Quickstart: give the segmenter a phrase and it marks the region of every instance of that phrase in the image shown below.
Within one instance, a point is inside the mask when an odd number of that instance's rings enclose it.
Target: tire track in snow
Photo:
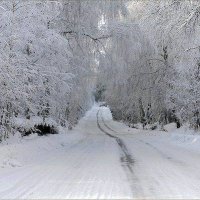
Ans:
[[[101,112],[101,119],[105,127],[112,131],[113,132],[118,134],[118,132],[109,127],[105,122],[104,118],[103,117]]]
[[[101,111],[98,111],[97,114],[97,124],[99,129],[108,136],[114,139],[115,139],[121,150],[123,154],[123,155],[120,160],[121,160],[122,163],[126,164],[127,167],[132,174],[133,172],[133,168],[132,168],[135,161],[132,157],[123,141],[123,140],[118,137],[111,134],[102,128],[99,122],[99,112]],[[103,122],[104,124],[105,126],[105,121]]]
[[[162,158],[174,163],[175,164],[185,167],[187,166],[186,163],[183,162],[179,160],[175,159],[171,156],[170,156],[162,151],[160,149],[153,145],[148,142],[146,142],[140,139],[139,142],[140,142],[148,146],[153,149],[158,153],[160,154]]]
[[[138,179],[135,175],[134,172],[133,167],[135,163],[135,160],[129,152],[125,144],[122,139],[114,135],[113,135],[107,131],[103,129],[100,123],[99,118],[100,120],[99,113],[100,115],[100,111],[99,109],[96,115],[97,117],[97,125],[100,130],[108,136],[113,139],[115,139],[118,145],[119,146],[122,153],[122,156],[120,157],[120,161],[122,165],[125,170],[128,180],[130,184],[131,190],[134,196],[140,195],[141,197],[141,192],[142,190],[140,186],[138,184]],[[112,131],[113,132],[118,133],[112,129],[108,126],[107,125],[102,116],[102,121],[105,127]]]

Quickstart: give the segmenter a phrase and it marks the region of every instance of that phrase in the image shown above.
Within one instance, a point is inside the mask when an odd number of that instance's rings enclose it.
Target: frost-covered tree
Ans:
[[[64,25],[73,29],[77,29],[76,37],[72,38],[72,42],[63,32],[63,21],[61,17],[67,13],[65,3],[54,1],[21,1],[14,0],[12,1],[2,1],[0,5],[0,21],[1,36],[0,40],[1,50],[0,60],[1,76],[0,78],[1,84],[0,88],[1,92],[0,102],[1,116],[1,135],[7,137],[11,132],[15,133],[15,129],[14,118],[28,119],[33,121],[37,117],[41,118],[40,122],[45,124],[52,120],[58,125],[66,126],[68,125],[73,126],[84,113],[92,103],[92,86],[93,78],[92,73],[95,66],[95,56],[90,57],[94,51],[95,44],[87,42],[87,39],[84,40],[78,37],[82,34],[78,26],[74,21],[73,15],[69,18],[70,25],[64,20]],[[67,5],[68,10],[72,6],[74,16],[76,16],[76,5]]]
[[[182,1],[178,0],[156,1],[133,1],[126,3],[126,7],[129,11],[129,15],[125,17],[115,17],[115,22],[109,23],[109,27],[115,26],[112,36],[107,45],[104,59],[100,59],[101,70],[105,71],[101,74],[102,80],[107,72],[109,79],[106,86],[105,98],[109,103],[113,111],[118,114],[116,118],[135,123],[139,121],[144,124],[151,123],[158,121],[162,126],[166,123],[175,121],[179,127],[181,122],[189,122],[193,128],[199,127],[199,96],[198,89],[199,81],[197,77],[199,58],[199,7],[200,5],[198,1]],[[138,27],[138,30],[130,29],[130,26]],[[118,28],[116,21],[123,22]],[[107,66],[110,66],[108,73],[106,70]],[[123,26],[129,27],[128,32]],[[118,33],[119,39],[115,40]],[[139,34],[139,39],[135,38]],[[129,59],[129,53],[132,60]]]
[[[199,52],[199,28],[198,24],[199,18],[199,7],[200,5],[198,1],[178,1],[180,0],[173,1],[168,1],[151,1],[146,4],[146,17],[143,17],[140,22],[143,28],[149,36],[151,40],[155,44],[154,47],[156,51],[155,58],[161,59],[160,55],[164,58],[162,51],[163,47],[167,47],[167,63],[164,78],[165,83],[163,88],[165,92],[162,92],[162,96],[164,94],[165,106],[166,110],[174,110],[178,118],[183,122],[190,121],[191,126],[195,128],[199,126],[199,120],[198,111],[199,107],[198,103],[199,99],[199,94],[195,88],[200,84],[196,74],[198,74]]]
[[[106,1],[75,1],[71,0],[39,1],[8,0],[0,2],[0,45],[1,49],[0,60],[0,67],[1,71],[0,82],[0,126],[2,138],[16,131],[15,121],[19,119],[39,122],[44,124],[51,123],[72,128],[89,108],[94,100],[94,88],[97,84],[96,99],[105,100],[109,104],[115,118],[134,123],[140,122],[144,125],[159,122],[162,126],[166,123],[174,121],[178,124],[189,122],[194,129],[199,129],[199,63],[200,57],[199,30],[199,11],[200,3],[196,1],[167,0],[155,1],[130,1],[126,0]]]

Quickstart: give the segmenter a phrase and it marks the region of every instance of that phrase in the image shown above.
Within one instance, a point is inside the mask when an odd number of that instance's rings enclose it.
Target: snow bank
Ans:
[[[19,128],[25,128],[23,129],[28,130],[32,128],[36,125],[42,124],[46,124],[48,125],[57,127],[58,125],[56,121],[52,118],[46,118],[44,122],[43,119],[43,118],[38,116],[34,116],[29,119],[27,119],[23,117],[16,117],[12,119],[12,123],[14,127]]]
[[[89,133],[87,124],[88,120],[96,120],[95,118],[91,118],[91,112],[95,113],[99,106],[95,106],[92,110],[88,111],[84,117],[80,121],[78,125],[71,131],[58,125],[59,134],[53,135],[50,134],[45,136],[39,136],[36,134],[32,134],[28,136],[22,137],[20,132],[17,132],[6,140],[0,143],[0,168],[7,168],[20,167],[31,164],[37,163],[42,164],[46,158],[52,159],[52,155],[55,157],[61,153],[65,153],[68,149],[82,141],[86,138]],[[37,123],[41,122],[41,118],[35,118],[29,123],[23,119],[16,118],[14,122],[20,126],[24,126],[29,127]],[[54,121],[50,119],[49,120],[53,126],[54,125]]]
[[[176,123],[171,123],[166,125],[165,124],[164,128],[167,132],[171,132],[177,129]]]
[[[193,130],[191,130],[187,127],[189,126],[184,126],[179,129],[173,130],[170,133],[169,131],[170,137],[170,141],[175,145],[181,146],[183,147],[200,153],[200,132],[196,132]]]
[[[46,158],[48,153],[53,153],[53,155],[55,155],[61,152],[65,151],[72,146],[77,143],[84,139],[84,135],[81,134],[74,131],[70,132],[72,133],[65,134],[67,133],[62,133],[55,135],[42,136],[42,137],[37,136],[36,134],[28,136],[22,138],[19,134],[17,134],[0,144],[0,168],[15,167],[20,167],[24,165],[27,165],[34,162],[36,163],[40,162],[42,163],[44,158]]]
[[[112,114],[109,108],[110,107],[104,107],[106,106],[102,107],[101,108],[101,112],[105,114],[103,116],[104,120],[108,121],[106,120],[113,120]]]

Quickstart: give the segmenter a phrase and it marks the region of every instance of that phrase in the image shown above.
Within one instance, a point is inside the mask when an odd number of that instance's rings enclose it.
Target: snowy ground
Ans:
[[[39,199],[52,199],[59,198],[66,199],[101,198],[105,199],[158,198],[177,198],[200,198],[200,136],[191,134],[187,135],[176,132],[170,132],[146,131],[129,128],[121,123],[113,121],[109,110],[109,108],[94,106],[80,122],[78,126],[72,131],[66,134],[52,135],[40,137],[26,137],[16,142],[16,138],[5,143],[0,145],[0,199],[20,198]]]

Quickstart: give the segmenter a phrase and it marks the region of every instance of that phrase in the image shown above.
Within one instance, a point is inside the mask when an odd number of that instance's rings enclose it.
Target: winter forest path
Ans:
[[[57,198],[66,199],[95,199],[99,198],[106,199],[160,198],[200,198],[200,156],[199,154],[177,146],[169,142],[167,133],[142,131],[143,130],[130,129],[123,124],[112,120],[112,117],[109,108],[94,106],[79,124],[76,130],[82,133],[85,137],[75,144],[71,146],[67,145],[62,145],[62,150],[52,151],[46,151],[42,160],[35,160],[24,166],[8,169],[0,169],[0,199],[16,198],[41,199],[53,199]],[[38,155],[39,158],[41,152]]]

